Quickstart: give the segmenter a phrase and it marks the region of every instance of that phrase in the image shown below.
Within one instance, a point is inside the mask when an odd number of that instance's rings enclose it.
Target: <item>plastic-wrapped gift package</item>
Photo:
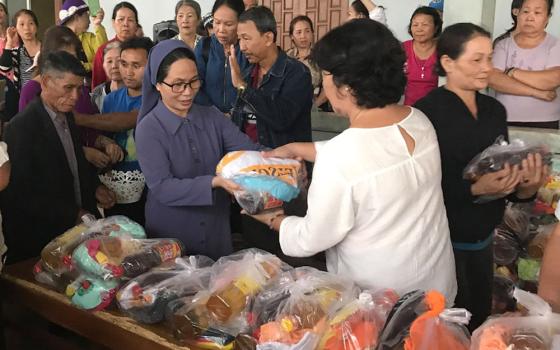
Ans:
[[[552,309],[546,302],[536,295],[517,289],[515,289],[514,296],[518,303],[524,307],[528,313],[527,315],[515,314],[505,314],[500,317],[490,318],[473,333],[472,339],[471,350],[548,350],[553,349],[552,344],[558,342],[558,336],[560,333],[560,315],[552,313]]]
[[[295,160],[275,158],[264,158],[258,151],[235,151],[225,155],[217,166],[216,174],[239,184],[243,189],[235,193],[235,197],[242,208],[250,214],[255,214],[264,210],[280,207],[285,202],[289,202],[298,196],[303,178],[301,163]]]
[[[421,291],[413,291],[402,297],[397,303],[391,312],[382,331],[377,349],[382,350],[404,349],[409,350],[435,350],[454,349],[458,350],[469,349],[470,342],[469,333],[465,326],[470,320],[470,313],[464,309],[445,309],[445,298],[441,293],[434,291],[425,292]]]
[[[375,292],[366,291],[360,294],[358,299],[352,301],[345,305],[335,312],[333,316],[329,317],[328,327],[319,345],[318,349],[329,350],[357,350],[374,349],[377,345],[379,334],[383,328],[387,317],[399,298],[395,291],[386,289]]]
[[[316,349],[328,326],[328,319],[331,314],[340,307],[356,299],[358,291],[355,285],[350,280],[324,272],[308,269],[305,274],[298,276],[294,282],[288,284],[277,292],[283,295],[289,295],[278,306],[274,312],[270,314],[268,321],[262,315],[256,317],[265,321],[259,328],[255,335],[258,339],[257,349]],[[263,312],[254,308],[253,314]]]
[[[92,278],[83,274],[67,286],[66,291],[66,295],[71,299],[72,304],[82,309],[94,311],[103,310],[111,304],[117,292],[119,285],[119,281],[112,279],[107,280]]]
[[[46,268],[44,263],[41,258],[33,267],[33,274],[36,281],[49,287],[61,293],[65,292],[67,286],[79,277],[79,272],[75,269],[71,269],[67,271],[60,273],[55,273]]]
[[[529,154],[541,154],[544,164],[551,164],[552,155],[547,145],[543,144],[534,144],[518,139],[512,139],[509,144],[501,135],[495,143],[473,158],[464,169],[463,174],[464,179],[470,180],[474,182],[484,175],[502,170],[508,163],[510,166],[521,165],[522,161],[527,158]],[[489,195],[478,197],[476,201],[482,203],[500,198],[498,197]]]
[[[291,267],[283,262],[274,255],[257,249],[248,249],[220,259],[211,267],[210,289],[198,293],[192,298],[181,298],[169,305],[169,312],[167,316],[172,330],[179,341],[196,347],[209,346],[209,342],[219,349],[238,335],[249,330],[249,308],[255,296],[266,287],[269,282]]]
[[[124,277],[131,278],[138,276],[159,265],[164,262],[171,261],[181,256],[184,249],[180,241],[173,239],[136,239],[128,237],[101,236],[86,241],[79,245],[74,251],[72,258],[73,263],[84,273],[95,278],[105,279],[105,280]]]
[[[206,256],[192,256],[175,259],[173,263],[157,267],[127,282],[117,293],[117,300],[119,308],[134,319],[143,323],[151,324],[160,322],[164,320],[167,306],[172,300],[187,296],[192,296],[200,291],[208,288],[210,276],[210,268],[214,261]]]
[[[528,211],[532,207],[526,208],[521,205],[510,204],[506,207],[503,218],[502,223],[498,226],[505,230],[512,233],[518,241],[522,244],[527,243],[531,235],[531,229],[530,214]]]
[[[140,239],[146,238],[145,232],[141,225],[123,216],[115,216],[104,219],[97,220],[91,215],[85,215],[82,219],[82,223],[70,229],[63,234],[57,237],[43,248],[41,255],[44,269],[55,274],[60,275],[73,269],[71,256],[73,252],[80,244],[89,239],[100,236],[110,236],[114,237],[125,236]]]

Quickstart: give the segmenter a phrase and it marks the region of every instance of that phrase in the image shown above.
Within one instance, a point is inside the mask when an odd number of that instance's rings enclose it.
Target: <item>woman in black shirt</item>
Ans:
[[[492,301],[493,265],[492,236],[495,227],[502,219],[505,206],[505,197],[513,201],[531,200],[546,178],[547,170],[543,165],[540,155],[531,155],[519,166],[506,166],[503,170],[482,176],[475,183],[463,179],[462,173],[469,161],[493,143],[500,136],[508,137],[505,108],[495,99],[477,92],[487,87],[489,74],[492,69],[492,45],[490,34],[478,26],[468,23],[458,23],[447,28],[440,37],[437,47],[437,74],[448,77],[446,85],[434,90],[414,106],[427,114],[436,131],[440,148],[442,167],[442,186],[455,256],[458,289],[456,306],[467,308],[473,315],[470,325],[471,330],[477,328],[490,314]],[[473,201],[480,195],[495,195],[501,198],[481,205]]]

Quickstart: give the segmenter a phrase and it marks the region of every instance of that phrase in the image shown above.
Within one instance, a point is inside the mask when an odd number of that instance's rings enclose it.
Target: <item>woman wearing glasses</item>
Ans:
[[[194,99],[201,86],[193,53],[182,41],[170,40],[162,42],[153,48],[144,75],[142,105],[136,130],[137,156],[149,189],[146,206],[146,228],[150,237],[176,237],[185,244],[188,254],[202,254],[215,258],[232,253],[229,219],[230,200],[228,194],[238,189],[236,184],[215,175],[216,165],[227,152],[238,150],[257,150],[261,147],[256,145],[216,108],[193,104]]]

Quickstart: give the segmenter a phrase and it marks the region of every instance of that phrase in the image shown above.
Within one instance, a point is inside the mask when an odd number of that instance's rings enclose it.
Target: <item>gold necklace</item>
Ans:
[[[354,123],[361,117],[362,113],[363,112],[367,110],[363,109],[359,111],[354,118],[351,119],[351,123]]]

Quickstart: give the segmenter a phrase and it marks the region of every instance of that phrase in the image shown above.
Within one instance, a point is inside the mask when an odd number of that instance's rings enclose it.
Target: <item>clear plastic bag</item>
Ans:
[[[493,281],[493,289],[492,314],[501,314],[507,312],[511,312],[515,310],[516,306],[516,302],[513,296],[513,294],[515,287],[515,283],[509,278],[499,275],[495,275]]]
[[[341,306],[348,303],[356,298],[358,290],[351,281],[329,273],[308,269],[305,274],[298,276],[294,282],[290,283],[280,292],[289,294],[287,298],[280,302],[273,316],[259,327],[257,349],[315,349],[327,328],[327,323],[329,315]],[[261,314],[260,318],[264,319]]]
[[[103,310],[111,304],[117,292],[119,286],[119,282],[113,279],[105,280],[94,278],[86,275],[82,275],[66,287],[66,295],[71,299],[72,304],[82,309],[94,311]]]
[[[72,257],[73,264],[77,266],[80,271],[95,278],[99,278],[105,280],[124,277],[131,278],[138,276],[146,272],[152,268],[181,256],[184,248],[180,241],[173,239],[136,239],[129,237],[101,236],[86,241],[78,246],[74,251]]]
[[[70,229],[63,234],[57,237],[43,248],[41,254],[44,270],[59,276],[73,269],[71,256],[74,250],[82,243],[89,239],[99,236],[127,236],[140,239],[147,237],[142,226],[124,216],[114,216],[103,219],[97,220],[91,215],[86,215],[81,218],[84,222]]]
[[[547,145],[543,144],[534,144],[518,139],[511,140],[509,144],[503,136],[499,136],[495,143],[473,158],[467,165],[463,172],[463,178],[475,182],[482,176],[489,173],[500,171],[505,167],[506,163],[512,166],[517,165],[521,165],[522,161],[530,154],[534,154],[539,153],[543,159],[543,164],[551,164],[552,155]],[[485,195],[477,198],[476,202],[482,203],[494,200],[501,197],[492,195]]]
[[[509,349],[524,350],[546,350],[551,349],[554,336],[560,333],[560,315],[552,313],[552,309],[546,302],[536,295],[517,289],[514,292],[514,296],[519,304],[523,306],[528,311],[528,315],[524,316],[519,314],[507,314],[501,317],[490,318],[476,330],[474,332],[472,338],[471,350],[505,350]]]
[[[409,350],[443,350],[452,349],[460,350],[469,348],[469,334],[465,326],[470,320],[470,313],[464,309],[445,309],[445,298],[441,293],[433,291],[425,293],[421,291],[413,291],[402,297],[397,303],[389,315],[379,341],[378,350],[404,349]]]
[[[353,301],[339,309],[330,318],[327,329],[319,345],[318,349],[327,350],[355,350],[374,349],[377,345],[379,334],[383,328],[387,317],[391,309],[398,300],[398,296],[394,290],[381,290],[376,292],[371,292],[367,291],[360,294],[358,299]]]
[[[177,258],[173,264],[167,266],[155,268],[131,280],[120,289],[117,295],[117,300],[119,308],[138,322],[150,324],[157,323],[164,320],[167,305],[173,300],[187,296],[191,296],[208,287],[210,276],[210,268],[214,261],[206,256],[191,256],[183,258]]]
[[[237,151],[226,154],[217,166],[216,174],[239,184],[244,189],[235,193],[235,197],[242,208],[252,215],[265,210],[279,207],[285,202],[289,202],[298,196],[303,178],[303,170],[300,162],[291,159],[265,158],[258,151]]]
[[[531,233],[531,229],[530,216],[528,212],[522,206],[518,205],[513,205],[511,204],[506,207],[503,218],[502,222],[499,226],[503,229],[513,234],[520,244],[524,244],[529,240]]]
[[[169,304],[169,311],[167,315],[171,329],[180,342],[197,347],[206,346],[209,341],[213,347],[219,348],[229,343],[239,334],[249,329],[249,308],[256,295],[265,288],[269,282],[291,268],[274,255],[257,249],[249,249],[219,259],[211,268],[210,289],[198,293],[192,298],[181,298]]]
[[[522,249],[519,242],[516,238],[514,234],[509,231],[502,228],[497,228],[494,233],[493,242],[494,260],[497,265],[506,266],[512,264],[517,260],[521,253]]]

